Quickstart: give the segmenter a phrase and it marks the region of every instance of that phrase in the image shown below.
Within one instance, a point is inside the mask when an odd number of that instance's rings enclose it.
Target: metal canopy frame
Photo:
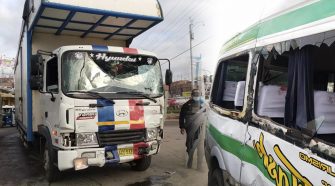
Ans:
[[[122,39],[129,43],[136,37],[157,24],[163,20],[162,10],[160,10],[162,17],[158,17],[141,15],[126,13],[87,8],[83,7],[66,5],[62,4],[46,2],[42,2],[41,6],[38,12],[32,25],[31,30],[33,31],[37,28],[43,28],[57,30],[54,34],[57,35],[62,35],[63,31],[68,31],[83,32],[79,37],[84,38],[91,34],[101,34],[105,40],[113,39],[114,35],[116,37],[118,36],[125,37],[128,39]],[[69,11],[69,12],[65,19],[57,18],[53,17],[43,16],[43,12],[48,8]],[[102,17],[96,22],[87,22],[83,21],[73,20],[74,16],[78,13],[84,13],[98,15]],[[109,18],[124,18],[129,20],[126,24],[122,25],[104,24],[104,21]],[[39,24],[38,25],[38,21],[42,19],[48,21],[53,21],[62,22],[61,26],[54,26]],[[148,26],[140,27],[133,26],[131,25],[138,21],[148,21],[152,22]],[[84,25],[88,26],[88,29],[72,28],[67,27],[69,23]],[[105,32],[94,30],[100,26],[107,28],[113,28],[114,32]],[[123,33],[121,32],[127,29],[139,31],[136,33]]]

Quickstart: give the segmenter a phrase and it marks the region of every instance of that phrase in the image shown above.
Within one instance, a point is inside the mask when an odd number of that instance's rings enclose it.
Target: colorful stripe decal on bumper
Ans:
[[[114,146],[109,146],[105,147],[105,151],[106,163],[118,163],[120,162],[120,158],[118,152],[117,146],[116,145]]]

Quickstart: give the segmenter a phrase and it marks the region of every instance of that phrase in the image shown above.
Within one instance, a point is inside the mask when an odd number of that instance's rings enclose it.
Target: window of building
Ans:
[[[46,71],[46,89],[49,93],[50,92],[58,93],[58,65],[57,58],[55,57],[53,58],[47,62]]]
[[[216,105],[225,109],[241,111],[243,107],[245,87],[245,84],[248,66],[249,55],[245,54],[228,60],[223,61],[222,60],[218,66],[214,81],[211,99],[212,103]]]

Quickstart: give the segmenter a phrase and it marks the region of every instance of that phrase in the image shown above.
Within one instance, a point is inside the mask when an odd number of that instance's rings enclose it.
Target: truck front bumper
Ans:
[[[84,169],[90,166],[95,166],[102,167],[106,164],[114,164],[130,162],[143,157],[144,156],[149,156],[158,153],[160,144],[159,145],[159,141],[152,141],[148,142],[143,142],[131,144],[126,144],[110,146],[107,146],[103,148],[88,148],[84,149],[64,150],[58,150],[58,169],[61,171],[72,169],[79,170]]]
[[[58,151],[58,169],[61,171],[69,169],[75,168],[75,160],[82,158],[84,161],[86,158],[87,162],[87,166],[97,166],[101,167],[105,165],[105,149],[103,148],[91,148],[87,149],[81,149],[62,151]]]

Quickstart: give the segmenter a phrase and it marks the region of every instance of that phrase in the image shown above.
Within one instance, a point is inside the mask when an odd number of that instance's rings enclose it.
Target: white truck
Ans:
[[[159,61],[153,53],[128,47],[134,38],[163,20],[162,11],[158,0],[101,0],[97,1],[87,0],[26,0],[24,11],[21,35],[15,70],[15,83],[16,121],[22,140],[28,145],[39,145],[43,159],[47,180],[52,181],[58,178],[60,171],[71,169],[80,170],[92,166],[103,166],[109,164],[130,163],[135,170],[144,171],[150,166],[151,156],[158,153],[163,133],[164,113],[165,102],[162,75]],[[168,86],[172,79],[172,74],[169,68],[166,73],[165,82]]]

